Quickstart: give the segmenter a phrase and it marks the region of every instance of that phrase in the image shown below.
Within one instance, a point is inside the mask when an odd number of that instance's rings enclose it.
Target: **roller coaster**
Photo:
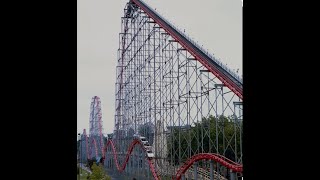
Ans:
[[[242,118],[243,82],[239,75],[231,70],[216,56],[208,52],[180,30],[141,0],[131,0],[125,5],[124,14],[121,18],[121,31],[119,35],[119,44],[116,70],[115,109],[115,125],[112,137],[105,139],[102,133],[102,126],[100,100],[96,95],[92,99],[90,115],[90,132],[88,136],[85,129],[81,136],[80,159],[84,162],[94,158],[103,163],[105,168],[112,172],[124,175],[129,178],[144,179],[239,179],[243,178],[242,155]]]

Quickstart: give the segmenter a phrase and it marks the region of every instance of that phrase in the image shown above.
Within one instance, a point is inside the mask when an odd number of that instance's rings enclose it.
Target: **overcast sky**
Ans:
[[[89,124],[90,104],[93,96],[99,96],[101,100],[103,131],[105,135],[113,132],[114,125],[115,101],[115,89],[117,57],[118,41],[120,30],[121,15],[122,17],[125,4],[130,0],[78,0],[77,3],[77,130],[80,134],[85,128],[89,133]],[[231,69],[239,69],[239,74],[242,74],[242,0],[143,0],[149,5],[169,21],[179,28],[183,30],[207,49],[216,56]]]

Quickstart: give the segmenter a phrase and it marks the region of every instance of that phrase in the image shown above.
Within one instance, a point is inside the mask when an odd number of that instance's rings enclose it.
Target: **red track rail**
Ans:
[[[232,160],[228,159],[225,157],[218,154],[206,153],[199,153],[201,154],[197,154],[189,158],[184,164],[177,172],[176,176],[176,180],[180,180],[182,174],[184,174],[187,170],[194,162],[205,159],[206,160],[213,160],[230,169],[234,171],[232,172],[242,172],[242,165],[234,162]]]
[[[221,155],[213,153],[201,153],[195,155],[191,157],[185,162],[183,166],[180,167],[176,174],[176,180],[180,180],[181,179],[181,175],[185,173],[191,165],[200,160],[212,160],[221,164],[229,169],[233,170],[233,172],[242,172],[244,167],[240,164],[236,163],[229,159]],[[140,149],[141,147],[144,151],[146,155],[147,154],[145,149],[143,145],[138,140],[134,140],[130,145],[127,151],[126,157],[124,162],[121,167],[118,163],[118,159],[116,151],[114,144],[112,140],[108,140],[108,141],[104,148],[104,152],[106,152],[109,145],[110,146],[111,146],[113,153],[113,157],[116,164],[117,170],[122,173],[125,169],[128,162],[133,149],[136,145],[140,145]],[[149,164],[149,166],[154,178],[157,180],[160,179],[155,170],[153,163],[150,159],[146,158]],[[105,159],[105,156],[102,158]]]
[[[138,6],[145,12],[159,25],[177,41],[203,65],[212,73],[224,84],[232,91],[241,99],[243,99],[243,95],[242,88],[240,87],[233,81],[228,76],[221,72],[221,70],[208,62],[207,58],[191,45],[192,43],[187,40],[182,36],[178,33],[177,33],[175,29],[171,27],[155,13],[150,9],[142,2],[139,0],[130,0]]]
[[[128,162],[133,149],[135,145],[140,145],[140,146],[144,151],[147,156],[147,153],[143,145],[140,141],[136,140],[133,141],[130,145],[128,150],[127,151],[126,157],[124,162],[121,167],[118,163],[118,158],[116,152],[116,150],[114,144],[112,140],[108,140],[108,141],[104,148],[104,152],[106,152],[109,145],[111,146],[114,155],[113,157],[116,164],[117,169],[119,172],[123,172],[125,169]],[[154,179],[158,180],[159,178],[155,170],[153,163],[150,159],[146,158],[147,162],[148,161],[150,169],[153,175]],[[104,159],[106,158],[104,157],[103,157]]]

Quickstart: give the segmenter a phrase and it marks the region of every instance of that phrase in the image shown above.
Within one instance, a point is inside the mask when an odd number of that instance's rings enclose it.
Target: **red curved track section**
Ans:
[[[145,152],[145,154],[147,154],[145,149],[143,145],[139,142],[141,141],[135,140],[130,144],[128,151],[127,149],[127,154],[124,162],[121,167],[118,163],[118,158],[116,152],[116,150],[114,144],[112,140],[108,140],[108,141],[104,148],[104,152],[106,152],[109,145],[111,146],[114,156],[113,156],[115,163],[116,161],[116,166],[119,172],[123,172],[124,171],[126,166],[128,162],[133,149],[135,145],[140,145],[140,146]],[[146,158],[149,164],[150,169],[153,175],[154,179],[159,180],[159,178],[155,170],[153,163],[150,159]],[[103,157],[104,159],[106,158],[104,157]]]
[[[242,172],[243,168],[244,167],[240,164],[236,163],[229,159],[221,155],[213,153],[201,153],[193,156],[187,160],[181,168],[177,171],[176,175],[176,179],[179,180],[181,179],[181,175],[185,173],[192,164],[200,160],[212,160],[221,164],[229,169],[233,170],[233,172]],[[134,140],[130,145],[127,151],[126,157],[124,162],[121,167],[118,163],[118,159],[116,151],[114,144],[112,140],[108,140],[108,141],[104,148],[104,152],[106,152],[109,145],[110,146],[111,146],[114,156],[113,157],[116,164],[117,169],[119,172],[123,172],[125,170],[126,166],[129,161],[130,156],[134,147],[134,146],[139,145],[145,152],[145,149],[143,145],[138,140]],[[153,163],[150,159],[147,158],[151,172],[152,172],[154,179],[158,180],[160,179],[155,170]],[[102,158],[105,159],[105,156]]]
[[[197,154],[189,158],[184,164],[177,172],[176,177],[177,180],[179,180],[181,179],[181,175],[185,173],[186,171],[194,162],[205,159],[206,160],[213,160],[228,168],[229,169],[233,170],[235,172],[242,172],[243,168],[241,164],[236,163],[229,159],[228,159],[225,157],[218,154],[208,153],[199,153],[201,154]]]
[[[243,99],[243,93],[241,85],[240,85],[236,82],[232,76],[231,76],[218,66],[217,65],[213,65],[214,63],[202,52],[194,46],[185,38],[178,32],[168,24],[151,9],[141,1],[139,0],[131,0],[131,3],[132,2],[138,6],[145,12],[159,25],[177,41],[203,65],[212,73],[224,84],[232,91],[241,99]]]

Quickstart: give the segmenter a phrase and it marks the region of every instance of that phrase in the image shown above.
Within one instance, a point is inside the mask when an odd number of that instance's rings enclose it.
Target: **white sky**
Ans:
[[[130,0],[78,0],[77,3],[77,102],[77,132],[81,134],[84,128],[89,132],[89,124],[90,104],[93,96],[99,96],[101,101],[103,128],[103,133],[105,134],[113,132],[114,125],[115,99],[115,89],[116,73],[115,69],[116,65],[118,44],[118,35],[120,32],[120,26],[121,18],[125,4]],[[239,69],[239,74],[242,74],[242,0],[145,0],[143,1],[153,8],[165,18],[179,28],[183,30],[207,49],[217,57],[231,69]]]

